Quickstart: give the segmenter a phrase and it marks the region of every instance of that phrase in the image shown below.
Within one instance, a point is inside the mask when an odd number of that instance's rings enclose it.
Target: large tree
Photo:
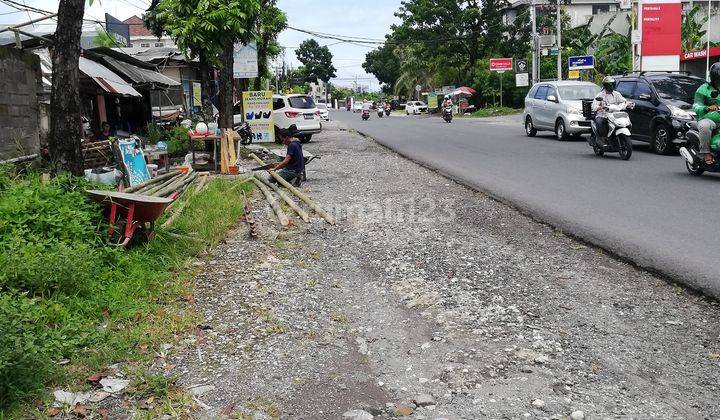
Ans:
[[[332,78],[337,76],[335,73],[336,69],[332,63],[332,54],[327,46],[321,46],[313,39],[309,39],[302,42],[296,52],[297,59],[303,64],[304,70],[304,74],[306,81],[311,82],[315,79],[319,79],[326,83]]]
[[[395,84],[400,74],[400,61],[397,59],[396,46],[392,41],[391,37],[387,37],[389,42],[376,49],[371,51],[366,54],[365,61],[362,66],[367,73],[372,74],[377,78],[379,82],[385,85],[384,89],[388,92],[392,92]]]
[[[256,22],[260,13],[260,4],[258,0],[229,1],[219,0],[160,0],[153,11],[154,18],[165,33],[171,37],[182,51],[190,57],[200,57],[210,65],[220,69],[220,84],[218,98],[218,107],[220,114],[220,128],[232,128],[233,118],[233,51],[235,43],[247,43],[255,37]]]
[[[60,0],[59,4],[54,46],[51,53],[53,67],[52,74],[49,145],[53,165],[55,170],[67,170],[76,175],[82,175],[84,170],[81,148],[82,129],[81,114],[81,106],[79,88],[79,71],[80,41],[84,11],[85,0]]]
[[[268,60],[277,57],[282,49],[277,40],[278,35],[287,27],[287,18],[284,12],[276,6],[277,0],[261,0],[260,7],[261,11],[256,23],[256,37],[258,56],[258,76],[255,80],[254,89],[260,91],[262,78],[271,76],[268,70]]]

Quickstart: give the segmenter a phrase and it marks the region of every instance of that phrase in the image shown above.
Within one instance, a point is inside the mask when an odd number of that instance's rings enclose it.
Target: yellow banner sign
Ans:
[[[254,136],[253,141],[258,142],[274,142],[274,125],[272,99],[273,91],[247,91],[242,93],[243,107],[243,120],[249,124],[252,130]]]

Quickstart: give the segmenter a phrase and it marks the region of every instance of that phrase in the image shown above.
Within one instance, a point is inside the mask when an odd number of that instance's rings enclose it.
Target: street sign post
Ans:
[[[502,107],[503,98],[502,85],[502,74],[506,71],[511,71],[514,69],[513,64],[513,58],[490,58],[490,70],[500,73],[500,106]]]
[[[515,78],[516,76],[516,87],[524,87],[529,86],[529,74],[527,73],[516,73]]]
[[[529,78],[528,71],[529,67],[528,65],[528,61],[524,59],[520,59],[515,61],[515,69],[516,87],[522,87],[529,86]]]
[[[246,45],[241,43],[235,44],[233,54],[233,77],[237,79],[242,78],[254,78],[258,77],[258,69],[257,46],[256,42],[253,41]]]
[[[568,58],[568,66],[569,70],[576,70],[593,69],[595,60],[593,55],[588,55],[586,56],[572,56]]]
[[[518,73],[528,73],[528,61],[525,59],[520,59],[515,61],[515,72]]]
[[[513,58],[490,58],[490,71],[513,71]]]

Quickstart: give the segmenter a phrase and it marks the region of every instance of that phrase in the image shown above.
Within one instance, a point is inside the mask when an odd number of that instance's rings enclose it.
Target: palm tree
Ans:
[[[682,24],[682,47],[683,51],[690,51],[704,48],[703,41],[707,31],[702,29],[709,17],[705,16],[698,20],[697,14],[700,10],[699,5],[684,13]]]

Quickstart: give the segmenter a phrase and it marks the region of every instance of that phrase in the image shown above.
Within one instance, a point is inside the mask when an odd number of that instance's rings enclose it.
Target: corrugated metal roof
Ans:
[[[135,83],[142,84],[152,84],[159,85],[163,87],[176,86],[180,85],[180,83],[168,77],[163,75],[156,71],[141,68],[105,55],[102,55],[102,60],[115,70],[123,74]]]
[[[132,86],[123,80],[120,76],[101,64],[83,57],[80,57],[79,64],[79,68],[81,72],[95,80],[104,90],[110,93],[140,97],[143,96],[138,92]]]
[[[93,61],[81,56],[79,59],[79,69],[82,73],[91,78],[101,87],[107,92],[122,95],[141,97],[142,95],[126,82],[118,75],[100,63]],[[35,50],[34,53],[40,57],[42,70],[44,76],[52,73],[52,62],[48,50]],[[43,77],[43,83],[49,86],[51,82],[49,77]]]

